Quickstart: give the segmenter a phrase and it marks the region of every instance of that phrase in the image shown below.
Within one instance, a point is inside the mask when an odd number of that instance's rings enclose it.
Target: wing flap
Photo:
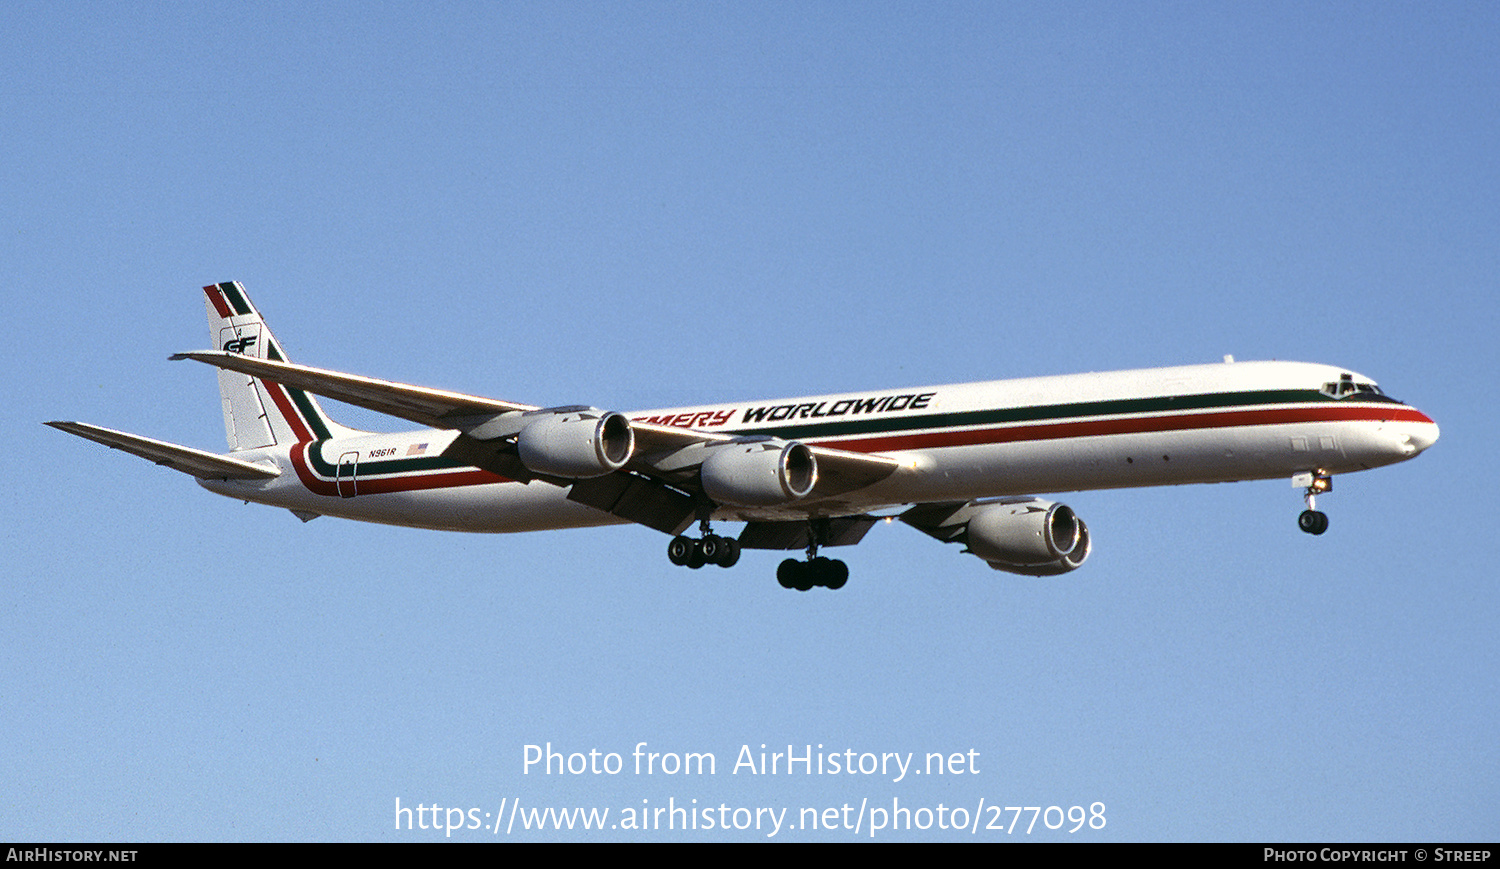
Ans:
[[[574,482],[567,499],[602,510],[624,519],[673,535],[679,534],[689,526],[694,516],[695,504],[691,496],[645,477],[622,471],[591,479]]]
[[[747,524],[737,540],[743,549],[787,550],[805,549],[809,544],[809,521],[755,521]],[[820,546],[841,546],[858,544],[879,518],[870,516],[858,515],[816,520]]]
[[[44,424],[98,443],[142,457],[169,468],[203,479],[270,479],[279,476],[280,472],[273,468],[170,443],[78,422],[52,421]]]

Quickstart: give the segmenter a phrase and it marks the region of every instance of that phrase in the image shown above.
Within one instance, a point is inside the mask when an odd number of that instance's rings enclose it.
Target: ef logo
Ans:
[[[222,348],[224,351],[241,354],[244,354],[248,348],[253,346],[257,342],[257,337],[253,335],[225,342]]]

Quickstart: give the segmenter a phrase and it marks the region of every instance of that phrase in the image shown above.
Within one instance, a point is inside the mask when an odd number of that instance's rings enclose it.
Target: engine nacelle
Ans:
[[[1033,576],[1050,576],[1069,572],[1081,566],[1092,550],[1087,526],[1065,505],[1034,499],[979,505],[976,514],[968,520],[965,540],[968,550],[998,570]]]
[[[526,425],[518,434],[517,445],[521,462],[529,470],[538,474],[575,479],[593,478],[618,470],[628,462],[634,450],[634,435],[629,421],[623,414],[588,410],[548,414]]]
[[[716,503],[750,507],[774,506],[800,500],[812,492],[817,480],[817,463],[812,451],[805,445],[794,442],[785,444],[757,442],[732,444],[714,448],[701,467],[701,479],[705,494]]]

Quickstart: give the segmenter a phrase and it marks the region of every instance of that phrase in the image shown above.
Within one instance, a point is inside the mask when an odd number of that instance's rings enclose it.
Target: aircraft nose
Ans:
[[[1408,420],[1402,428],[1401,435],[1403,449],[1410,456],[1414,456],[1424,451],[1430,447],[1438,440],[1440,431],[1438,426],[1432,419],[1421,413],[1413,411],[1413,419]]]
[[[1407,435],[1416,452],[1420,453],[1434,444],[1439,439],[1439,428],[1434,422],[1417,428]]]

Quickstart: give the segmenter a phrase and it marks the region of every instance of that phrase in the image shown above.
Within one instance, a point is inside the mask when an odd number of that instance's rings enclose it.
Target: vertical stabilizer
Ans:
[[[323,439],[351,431],[332,421],[321,408],[316,399],[302,390],[290,388],[231,371],[219,370],[218,376],[228,443],[232,451]],[[226,282],[204,287],[212,346],[222,350],[275,361],[287,361],[276,339],[238,282]]]

